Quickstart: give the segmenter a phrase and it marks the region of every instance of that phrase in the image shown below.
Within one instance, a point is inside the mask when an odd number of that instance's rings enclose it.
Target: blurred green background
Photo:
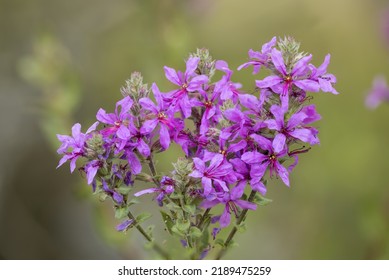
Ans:
[[[143,238],[136,231],[125,234],[116,232],[111,204],[99,202],[79,174],[69,174],[68,165],[56,170],[58,159],[55,133],[69,134],[72,123],[80,122],[85,130],[94,122],[95,114],[100,107],[113,112],[115,102],[121,97],[119,89],[132,71],[141,71],[148,83],[157,82],[162,90],[170,88],[162,73],[165,65],[184,70],[184,59],[198,47],[207,47],[214,58],[227,60],[232,70],[247,60],[247,51],[252,48],[257,50],[274,36],[291,35],[301,42],[301,49],[313,54],[313,64],[320,65],[328,52],[332,54],[329,72],[337,75],[339,96],[320,93],[313,99],[323,119],[319,123],[321,144],[302,156],[299,164],[291,176],[291,189],[286,188],[278,180],[271,182],[267,196],[274,202],[249,215],[246,232],[237,236],[238,245],[225,256],[230,259],[389,259],[389,174],[388,169],[389,107],[386,103],[373,112],[365,108],[364,99],[372,84],[373,79],[379,72],[389,77],[389,49],[380,32],[382,13],[389,5],[384,0],[332,0],[322,1],[298,0],[258,1],[254,0],[146,1],[47,0],[15,1],[0,0],[0,128],[0,259],[89,259],[154,258],[143,247]],[[242,81],[246,89],[251,89],[254,79],[249,69],[234,74],[233,80]],[[159,159],[159,166],[167,172],[175,156],[171,153]],[[154,208],[155,222],[160,227],[157,206],[152,202]],[[167,235],[156,232],[157,239],[163,240]],[[174,247],[168,242],[169,250],[179,251],[180,247]]]

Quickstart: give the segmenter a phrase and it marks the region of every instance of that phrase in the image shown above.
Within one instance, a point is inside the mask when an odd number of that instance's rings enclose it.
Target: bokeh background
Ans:
[[[100,203],[77,172],[71,175],[67,166],[56,171],[58,161],[56,133],[69,134],[72,123],[79,122],[86,128],[94,122],[95,114],[101,106],[112,112],[115,103],[121,96],[119,90],[132,71],[141,71],[147,82],[157,82],[162,90],[168,86],[163,73],[164,64],[183,70],[185,57],[199,47],[207,47],[215,59],[225,59],[234,68],[246,61],[248,48],[258,49],[274,36],[291,35],[301,42],[301,49],[313,54],[313,64],[320,65],[328,52],[332,55],[329,71],[337,76],[339,96],[323,93],[315,94],[314,102],[323,118],[319,123],[321,144],[302,156],[300,163],[291,175],[291,189],[286,188],[278,181],[271,182],[267,196],[274,202],[249,215],[246,232],[237,236],[238,245],[225,256],[229,259],[389,259],[389,145],[389,106],[384,104],[374,111],[366,109],[364,100],[375,76],[381,73],[389,79],[389,42],[385,42],[381,26],[384,11],[389,8],[389,2],[381,0],[332,0],[322,1],[300,0],[255,1],[214,0],[116,1],[0,0],[0,246],[0,259],[146,259],[156,257],[143,249],[144,239],[135,231],[124,234],[116,232],[112,208],[109,203]],[[242,81],[246,89],[252,87],[251,69],[234,74],[233,79]],[[159,158],[159,167],[168,170],[175,154]],[[146,204],[148,208],[154,207],[155,223],[160,223],[155,204]],[[167,236],[156,231],[156,238],[162,240]],[[173,252],[180,248],[166,243]]]

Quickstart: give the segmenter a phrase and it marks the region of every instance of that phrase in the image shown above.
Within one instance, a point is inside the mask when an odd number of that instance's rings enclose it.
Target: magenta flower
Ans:
[[[159,187],[155,188],[151,188],[140,191],[134,194],[135,198],[145,194],[156,193],[157,195],[156,199],[158,203],[158,204],[161,208],[163,205],[163,200],[165,196],[170,194],[174,192],[174,182],[170,177],[164,176],[161,181]]]
[[[132,225],[134,221],[132,219],[128,219],[124,221],[117,226],[116,229],[118,231],[124,232],[124,231],[128,230],[128,228]]]
[[[204,208],[210,208],[215,206],[218,204],[223,204],[225,205],[223,213],[220,217],[219,222],[221,228],[227,227],[230,223],[231,219],[231,212],[235,213],[235,217],[238,217],[239,213],[238,212],[238,207],[245,209],[256,210],[257,206],[256,204],[241,199],[243,194],[246,183],[244,182],[240,182],[231,190],[224,193],[220,193],[216,195],[212,201],[204,200],[200,206]]]
[[[238,70],[240,70],[247,67],[251,65],[253,66],[253,74],[257,74],[260,70],[262,66],[266,67],[270,58],[270,53],[273,47],[275,46],[276,42],[276,37],[273,37],[269,42],[264,44],[262,47],[261,52],[253,51],[251,48],[248,53],[250,58],[250,61],[243,64],[238,67]]]
[[[138,103],[145,109],[153,113],[147,115],[147,120],[143,124],[140,130],[141,134],[147,134],[152,133],[159,123],[159,129],[160,141],[162,148],[167,149],[170,145],[171,139],[169,131],[173,131],[177,134],[183,127],[182,123],[178,120],[174,118],[174,112],[168,109],[156,84],[153,82],[152,90],[156,99],[157,105],[156,105],[148,98],[141,98]]]
[[[121,139],[127,139],[130,134],[128,127],[128,123],[131,118],[130,110],[133,104],[133,100],[128,96],[116,103],[115,113],[109,113],[107,114],[105,110],[100,108],[95,117],[102,123],[110,125],[101,131],[102,136],[107,136],[115,134]],[[119,113],[119,107],[121,108]]]
[[[336,77],[333,75],[326,72],[328,66],[330,62],[330,54],[326,55],[325,59],[321,66],[317,68],[311,64],[309,66],[312,73],[310,77],[310,79],[318,82],[320,86],[320,89],[324,92],[329,92],[335,94],[340,94],[333,88],[332,84],[336,83]]]
[[[174,84],[179,86],[180,88],[169,93],[167,98],[174,108],[177,106],[179,107],[184,118],[188,118],[191,114],[191,110],[192,106],[189,99],[188,93],[197,91],[204,84],[208,82],[208,77],[204,75],[196,75],[195,72],[200,59],[197,57],[190,57],[186,63],[186,69],[185,73],[178,71],[166,66],[164,67],[165,75],[168,80]]]
[[[316,136],[314,132],[308,128],[304,127],[304,121],[309,117],[302,111],[298,112],[294,114],[285,123],[285,115],[287,112],[286,110],[277,105],[273,105],[270,110],[274,117],[274,119],[266,120],[265,122],[269,129],[274,130],[278,132],[274,138],[273,143],[275,150],[280,151],[284,149],[288,138],[294,138],[313,145],[318,144],[319,140]],[[316,114],[318,117],[315,119],[320,119],[320,115]]]
[[[387,102],[389,101],[389,88],[384,77],[383,76],[379,76],[374,79],[373,83],[373,87],[369,93],[365,101],[366,106],[372,109],[376,108],[380,103],[384,101]]]
[[[312,57],[312,55],[306,56],[300,59],[294,66],[292,70],[288,72],[281,52],[276,49],[272,49],[271,54],[271,58],[275,68],[279,73],[279,75],[273,75],[269,76],[262,80],[257,80],[256,83],[257,87],[262,88],[270,88],[281,96],[282,102],[283,107],[288,108],[288,99],[289,93],[293,85],[305,91],[310,91],[315,92],[319,91],[320,86],[317,82],[306,77],[309,71],[308,64]]]
[[[86,140],[91,137],[90,133],[95,130],[99,122],[95,122],[86,132],[85,134],[81,132],[81,125],[77,122],[72,128],[72,136],[64,135],[57,134],[57,137],[61,144],[60,148],[57,151],[58,154],[64,154],[57,167],[58,169],[62,165],[69,160],[70,162],[70,169],[72,173],[76,167],[76,162],[79,157],[85,155],[85,146]],[[68,151],[70,147],[73,151]]]
[[[217,153],[212,159],[208,167],[207,168],[204,161],[199,158],[192,158],[195,166],[195,170],[188,175],[195,178],[201,178],[205,196],[209,195],[212,191],[213,187],[211,182],[216,182],[219,186],[223,188],[224,191],[228,191],[228,188],[223,178],[233,171],[232,165],[226,161],[224,159],[223,155]]]
[[[220,93],[220,98],[221,100],[225,100],[229,99],[233,101],[234,104],[236,104],[239,98],[240,93],[239,89],[243,86],[239,83],[235,83],[231,81],[231,78],[233,71],[228,68],[228,64],[224,61],[220,60],[215,63],[215,68],[226,73],[221,79],[221,80],[216,83],[215,82],[215,87],[214,91]]]
[[[244,153],[241,157],[242,160],[248,164],[252,165],[251,168],[250,174],[252,174],[252,177],[260,177],[264,175],[268,167],[270,172],[270,177],[273,177],[274,172],[281,178],[285,185],[289,186],[289,174],[286,168],[279,162],[280,158],[281,158],[287,154],[285,149],[280,151],[280,145],[273,140],[273,144],[269,139],[259,135],[251,135],[251,137],[255,139],[259,145],[261,149],[262,149],[268,152],[265,155],[257,151],[249,152]]]
[[[250,170],[249,165],[247,164],[239,158],[235,158],[230,160],[230,161],[234,168],[236,172],[234,173],[238,176],[238,181],[243,183],[243,181],[245,185],[249,182],[252,189],[259,192],[263,195],[265,195],[267,190],[265,185],[262,182],[263,174],[253,173],[255,172],[251,173]]]

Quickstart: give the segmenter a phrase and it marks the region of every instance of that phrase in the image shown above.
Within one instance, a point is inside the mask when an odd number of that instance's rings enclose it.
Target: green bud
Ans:
[[[306,55],[304,52],[299,52],[300,44],[300,43],[296,41],[293,37],[288,36],[283,39],[278,40],[278,46],[282,53],[287,70],[289,72],[292,70],[296,62]]]
[[[104,150],[103,146],[104,143],[102,135],[98,133],[94,133],[92,137],[86,141],[87,145],[86,152],[87,150],[87,156],[90,158],[95,158],[99,155],[103,154],[105,152],[105,148]]]
[[[208,49],[202,48],[201,49],[197,49],[196,53],[193,53],[189,55],[192,57],[196,57],[200,58],[196,71],[198,75],[206,75],[210,78],[214,75],[215,71],[215,62],[212,58],[210,54]]]

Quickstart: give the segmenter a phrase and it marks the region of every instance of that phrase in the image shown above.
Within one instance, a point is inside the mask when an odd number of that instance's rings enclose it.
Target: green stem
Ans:
[[[232,229],[228,236],[223,245],[223,248],[220,250],[215,259],[218,260],[219,260],[223,257],[227,250],[231,242],[235,235],[238,230],[238,226],[245,220],[248,210],[249,209],[244,209],[239,216],[237,220],[236,224]],[[249,202],[252,202],[254,199],[256,192],[257,191],[252,190],[248,199]]]
[[[201,231],[202,230],[204,229],[202,228],[206,218],[211,209],[212,208],[207,208],[205,212],[203,214],[199,222],[198,227]]]
[[[165,259],[169,260],[170,258],[169,254],[162,248],[157,244],[156,244],[151,236],[144,230],[142,226],[137,223],[135,218],[130,211],[128,214],[128,217],[134,221],[135,225],[134,225],[137,229],[145,238],[147,240],[152,243],[152,248]]]

